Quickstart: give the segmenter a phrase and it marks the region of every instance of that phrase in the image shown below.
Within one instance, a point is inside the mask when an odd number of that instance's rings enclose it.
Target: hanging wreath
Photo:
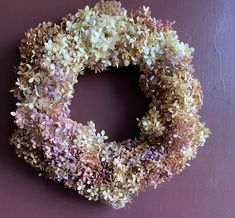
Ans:
[[[202,91],[199,81],[193,77],[192,55],[193,49],[186,44],[179,41],[176,31],[172,28],[172,22],[163,23],[150,16],[149,8],[145,7],[132,12],[128,15],[126,10],[122,8],[120,2],[112,1],[101,1],[92,8],[87,7],[73,15],[65,16],[59,25],[50,22],[40,24],[26,33],[20,45],[20,53],[21,61],[17,71],[18,77],[13,92],[18,101],[16,112],[10,113],[15,117],[16,129],[11,139],[11,143],[15,145],[17,155],[22,158],[42,174],[50,179],[63,183],[66,187],[73,188],[90,200],[101,200],[115,208],[120,208],[130,201],[132,196],[149,186],[156,186],[182,171],[188,164],[188,160],[195,158],[198,146],[203,146],[210,131],[200,121],[198,112],[202,104]],[[111,67],[117,67],[136,65],[140,68],[139,84],[142,90],[150,101],[149,109],[142,118],[137,119],[140,132],[140,136],[133,139],[128,139],[121,142],[109,141],[104,131],[97,132],[94,122],[90,121],[85,124],[78,123],[70,118],[70,106],[78,76],[83,75],[86,69],[90,69],[96,72],[101,72]]]

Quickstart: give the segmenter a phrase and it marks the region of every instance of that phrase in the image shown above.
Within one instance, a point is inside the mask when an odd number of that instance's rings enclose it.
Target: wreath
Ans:
[[[15,146],[17,155],[39,171],[41,175],[53,180],[63,183],[65,187],[73,188],[90,200],[100,200],[116,208],[123,208],[126,203],[131,201],[131,197],[147,187],[152,186],[156,188],[158,184],[168,180],[175,174],[179,173],[188,165],[188,161],[196,156],[198,146],[203,146],[210,132],[200,120],[199,111],[202,105],[202,92],[200,82],[193,77],[192,53],[193,49],[187,44],[179,41],[176,31],[172,27],[173,22],[163,22],[152,17],[148,7],[144,7],[127,14],[126,10],[121,7],[121,3],[116,1],[101,1],[92,8],[86,6],[84,10],[78,10],[74,16],[70,14],[63,18],[59,25],[50,22],[39,24],[36,28],[28,30],[21,42],[20,51],[21,62],[18,67],[16,85],[12,91],[17,100],[16,111],[10,113],[15,117],[16,129],[11,138],[11,143]],[[78,123],[70,118],[70,106],[78,76],[83,75],[86,69],[90,69],[97,73],[113,67],[136,65],[140,68],[139,84],[142,90],[150,101],[149,108],[142,118],[138,118],[139,136],[133,139],[128,139],[120,142],[108,141],[104,131],[97,132],[94,122],[90,121],[86,124]]]

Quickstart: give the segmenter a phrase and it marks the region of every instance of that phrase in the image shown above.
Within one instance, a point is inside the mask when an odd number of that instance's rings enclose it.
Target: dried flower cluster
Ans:
[[[199,81],[192,76],[194,70],[191,63],[193,49],[186,44],[180,41],[170,22],[163,23],[159,20],[152,18],[148,7],[144,7],[132,12],[128,15],[126,10],[122,8],[120,2],[112,1],[101,1],[92,8],[87,7],[83,10],[79,10],[75,15],[69,15],[62,19],[61,24],[44,23],[26,33],[20,47],[21,57],[21,62],[18,68],[18,78],[13,92],[18,101],[16,112],[12,112],[17,127],[11,139],[11,143],[15,145],[17,155],[22,158],[48,178],[61,182],[67,187],[75,189],[90,200],[101,200],[111,205],[115,208],[120,208],[131,201],[131,196],[151,185],[155,187],[181,171],[188,165],[187,161],[195,157],[198,146],[203,146],[210,131],[200,121],[198,113],[202,104],[202,93]],[[111,67],[127,66],[138,65],[140,69],[139,85],[150,101],[149,109],[142,118],[137,119],[140,130],[140,136],[134,139],[130,139],[120,142],[108,141],[104,131],[96,132],[95,124],[91,121],[84,125],[71,119],[69,109],[78,75],[83,75],[86,68],[99,72]]]

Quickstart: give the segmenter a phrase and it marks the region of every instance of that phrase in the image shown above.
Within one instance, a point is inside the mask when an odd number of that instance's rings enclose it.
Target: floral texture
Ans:
[[[53,180],[61,182],[67,187],[75,189],[90,200],[101,200],[115,208],[124,207],[126,203],[131,201],[132,196],[150,186],[154,187],[182,171],[188,165],[188,161],[196,156],[198,146],[203,146],[210,132],[200,121],[199,111],[202,104],[202,91],[199,81],[192,76],[194,69],[191,63],[193,50],[186,44],[179,41],[176,31],[172,27],[173,23],[168,21],[164,23],[151,17],[151,13],[146,6],[128,14],[118,1],[101,1],[92,8],[87,7],[83,10],[79,10],[75,15],[68,15],[62,19],[61,24],[43,23],[27,32],[20,45],[21,61],[17,71],[18,76],[15,87],[12,91],[18,102],[16,111],[11,113],[15,117],[16,129],[11,139],[11,143],[15,146],[17,155],[39,171],[43,175]],[[78,76],[84,74],[86,68],[93,69],[96,73],[112,67],[118,67],[136,65],[140,68],[139,84],[142,90],[150,101],[149,109],[142,118],[137,118],[140,131],[140,136],[133,139],[128,139],[121,142],[109,141],[104,131],[97,133],[94,122],[90,121],[85,124],[78,123],[70,118],[70,106]]]

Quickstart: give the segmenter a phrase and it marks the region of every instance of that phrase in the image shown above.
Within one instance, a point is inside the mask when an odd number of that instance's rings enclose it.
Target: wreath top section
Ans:
[[[79,10],[73,17],[68,17],[62,24],[65,33],[57,35],[53,40],[49,39],[45,44],[45,48],[43,57],[53,70],[56,64],[60,63],[65,69],[81,74],[86,66],[97,71],[103,70],[110,66],[118,67],[121,65],[127,66],[130,64],[139,65],[146,68],[154,69],[157,60],[162,59],[162,56],[170,51],[173,57],[168,57],[171,64],[175,65],[182,63],[182,59],[190,58],[193,50],[189,45],[179,41],[176,32],[172,29],[170,21],[164,25],[160,22],[150,17],[150,13],[149,9],[144,7],[141,11],[131,13],[130,18],[127,14],[126,10],[120,7],[120,4],[116,3],[114,9],[112,4],[105,4],[106,7],[101,7],[101,4],[97,4],[94,8],[90,9],[86,6],[85,10]],[[101,66],[97,65],[99,62]],[[120,59],[122,60],[120,64]]]

